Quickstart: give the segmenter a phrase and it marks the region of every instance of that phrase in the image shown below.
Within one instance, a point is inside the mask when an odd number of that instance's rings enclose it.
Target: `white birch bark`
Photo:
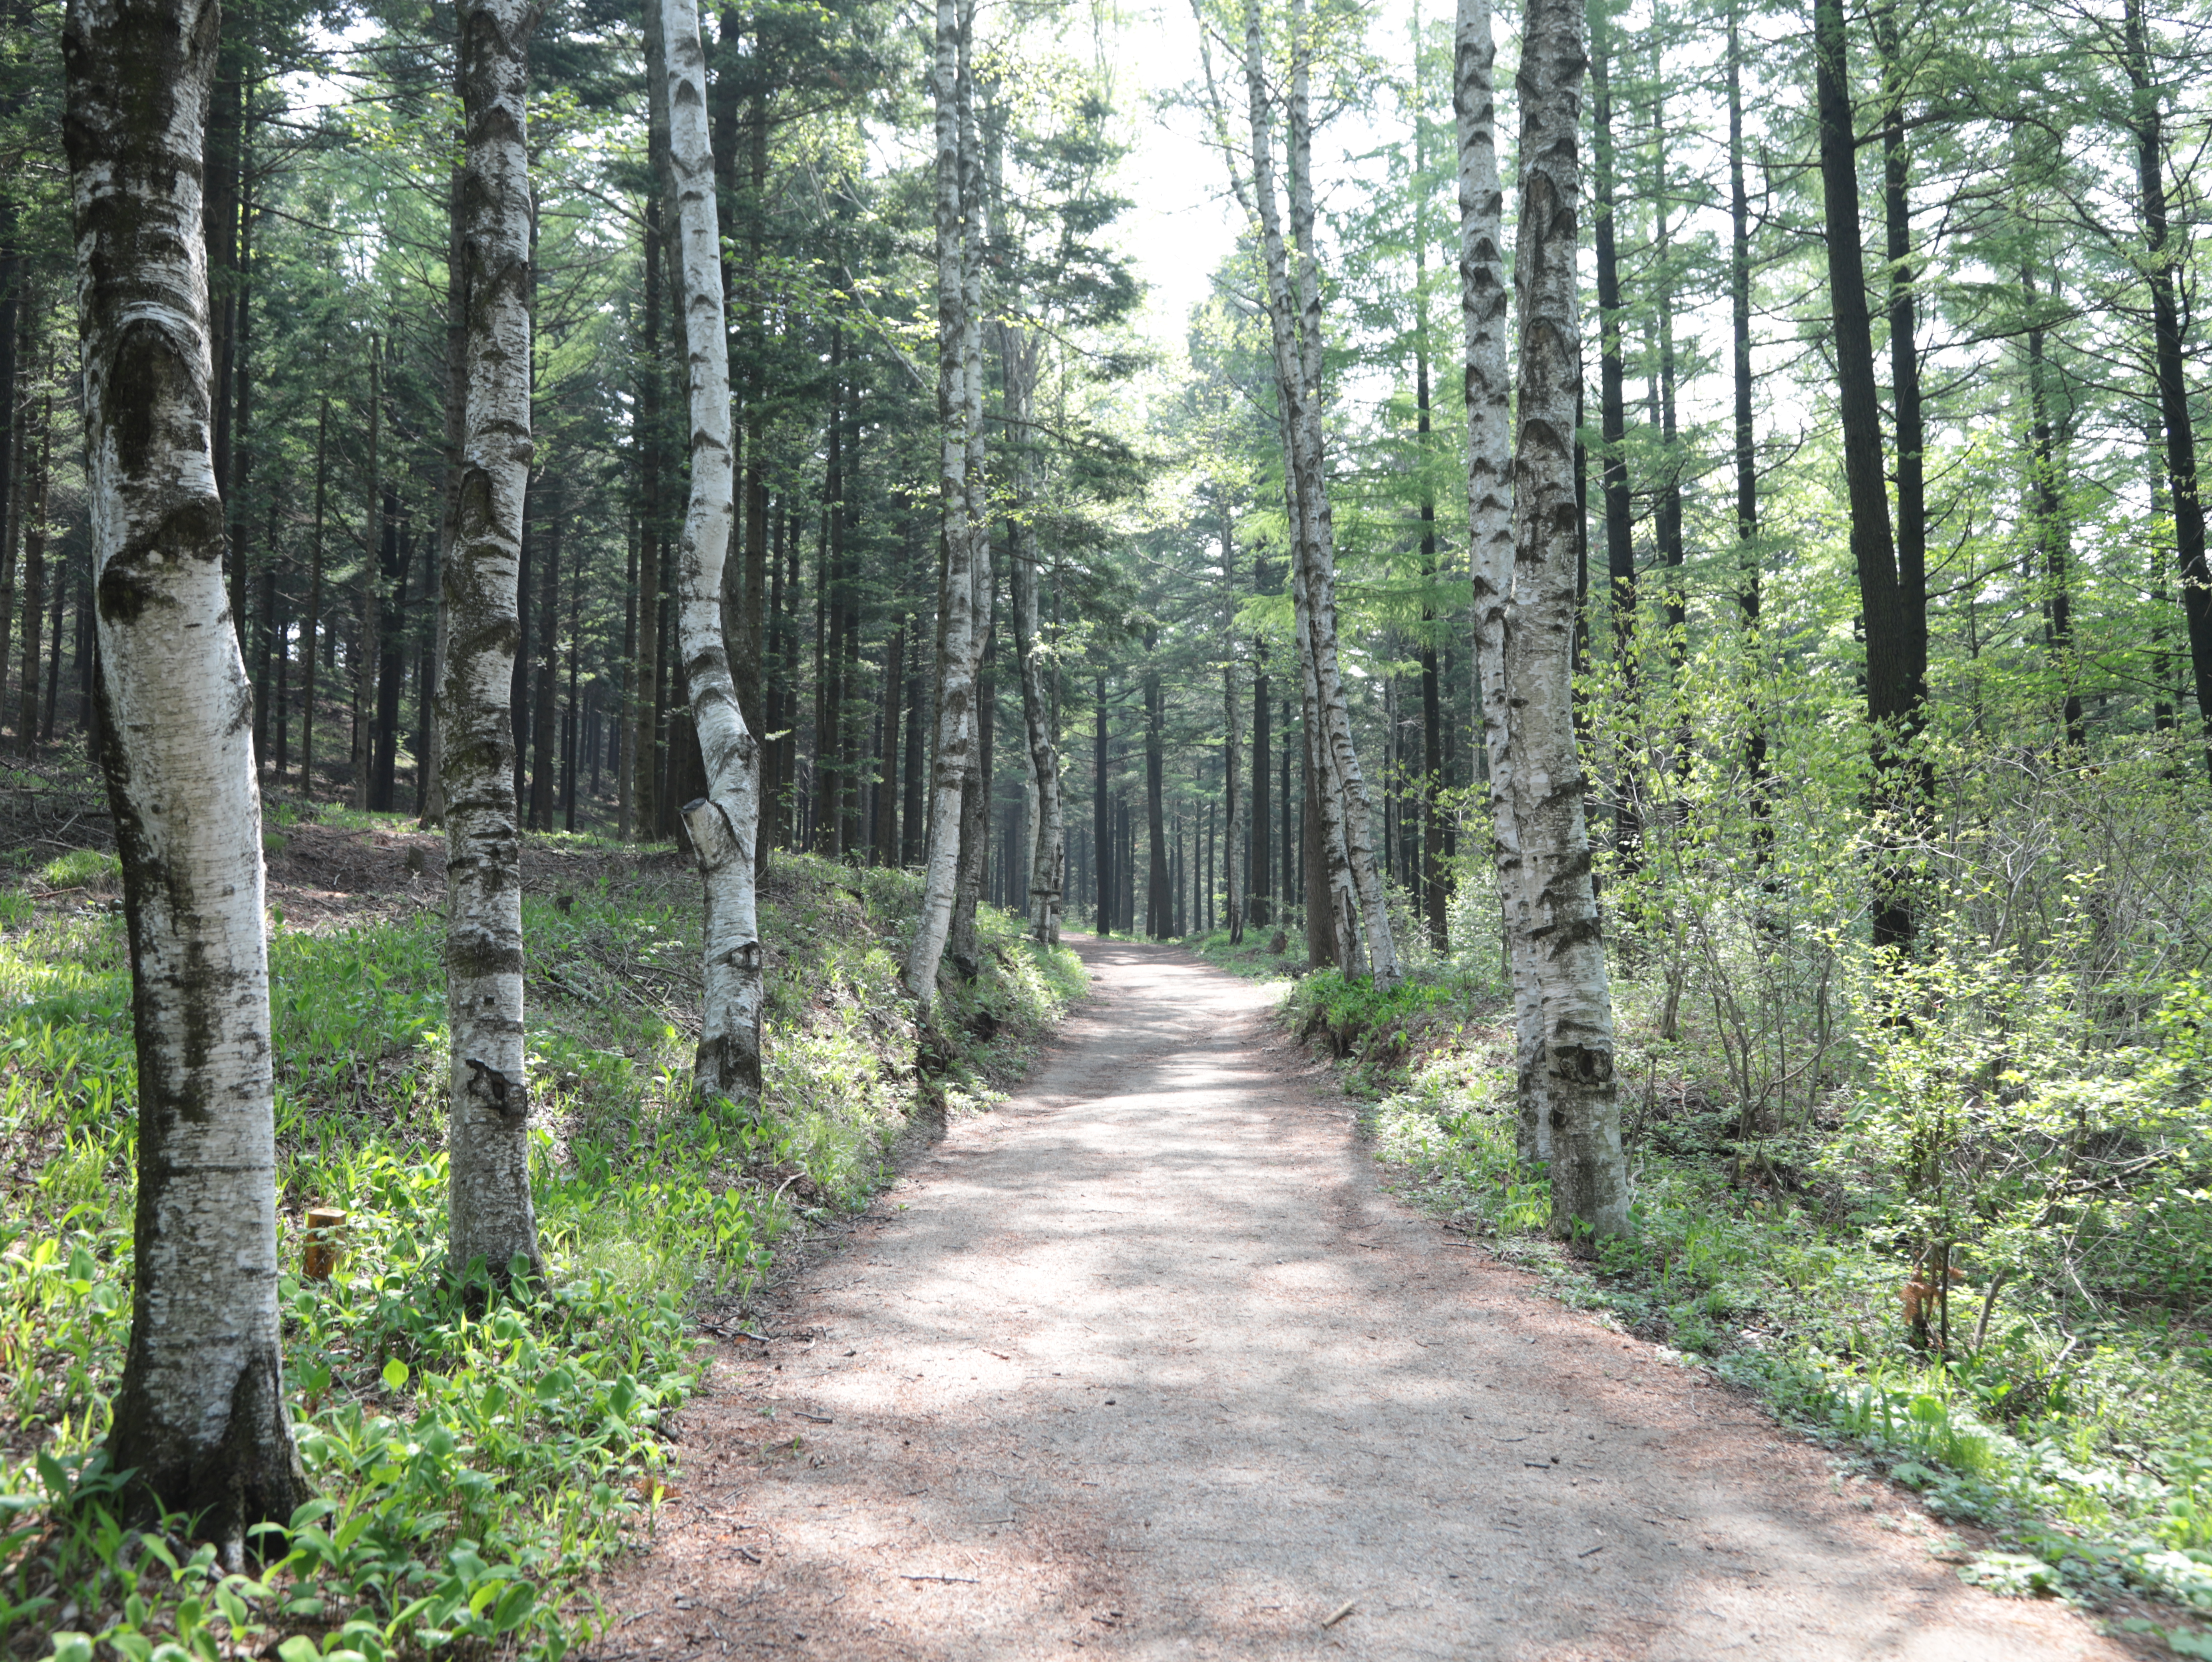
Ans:
[[[975,743],[969,754],[963,794],[962,843],[947,951],[962,977],[972,980],[981,969],[975,925],[991,844],[990,783],[983,775],[983,761],[989,750],[981,678],[992,646],[995,587],[989,529],[991,521],[983,414],[983,266],[989,227],[989,204],[975,102],[974,0],[961,0],[957,106],[962,197],[962,292],[963,428],[967,452],[963,475],[973,600],[971,683],[975,687]]]
[[[1585,65],[1581,0],[1532,0],[1524,16],[1519,234],[1515,268],[1519,352],[1513,507],[1516,586],[1504,618],[1505,691],[1511,743],[1510,794],[1521,845],[1522,893],[1543,1006],[1538,1059],[1554,1145],[1550,1168],[1554,1229],[1604,1236],[1627,1233],[1629,1197],[1615,1091],[1609,983],[1595,897],[1583,804],[1586,786],[1574,728],[1571,681],[1580,512],[1574,497],[1573,464],[1581,366],[1577,286],[1579,88]]]
[[[1279,426],[1285,454],[1286,506],[1291,534],[1291,579],[1306,745],[1318,784],[1315,801],[1322,820],[1325,876],[1322,895],[1308,894],[1308,906],[1326,905],[1331,919],[1331,937],[1339,968],[1347,976],[1362,973],[1364,965],[1340,791],[1335,786],[1333,749],[1315,741],[1323,731],[1309,583],[1310,540],[1316,523],[1310,505],[1316,478],[1309,465],[1311,430],[1304,417],[1309,386],[1297,331],[1295,293],[1289,272],[1275,179],[1271,98],[1265,80],[1258,0],[1248,0],[1245,14],[1244,67],[1251,141],[1252,204],[1259,221],[1271,341],[1277,376]]]
[[[1038,561],[1032,530],[1025,520],[1034,501],[1033,430],[1035,383],[1042,352],[1042,341],[1010,326],[1001,333],[1006,428],[1012,452],[1012,500],[1008,521],[1007,555],[1025,728],[1030,758],[1029,917],[1034,938],[1057,944],[1060,933],[1065,873],[1065,828],[1056,735],[1053,731],[1041,639]]]
[[[1340,665],[1334,578],[1333,511],[1328,494],[1322,396],[1324,346],[1314,224],[1309,86],[1311,49],[1304,0],[1291,0],[1291,74],[1287,110],[1290,203],[1300,325],[1302,395],[1299,403],[1301,458],[1307,482],[1305,552],[1311,644],[1322,719],[1321,745],[1341,804],[1343,847],[1378,986],[1388,987],[1401,979],[1382,882],[1373,845],[1373,808],[1355,749]]]
[[[716,185],[708,129],[704,57],[696,0],[660,0],[681,308],[687,357],[690,425],[690,485],[677,573],[678,641],[708,781],[708,794],[680,809],[704,885],[703,1000],[693,1085],[708,1095],[757,1095],[761,1083],[761,1028],[764,981],[755,888],[755,854],[760,806],[759,745],[741,715],[722,623],[722,583],[734,517],[734,460]]]
[[[939,329],[939,490],[945,573],[938,640],[937,740],[931,773],[931,803],[923,900],[901,976],[908,996],[926,1005],[931,1001],[951,922],[959,864],[963,792],[975,748],[975,591],[969,504],[963,245],[962,137],[959,110],[963,9],[957,0],[938,0],[933,85],[935,105],[935,220]]]
[[[248,1526],[286,1519],[309,1492],[284,1405],[278,1308],[273,1097],[259,806],[252,749],[251,694],[223,588],[225,518],[212,468],[207,274],[202,216],[203,143],[219,33],[214,0],[71,0],[64,26],[67,149],[74,218],[91,529],[99,605],[102,755],[122,863],[133,977],[138,1101],[132,1324],[108,1447],[113,1466],[135,1469],[139,1495],[191,1513],[236,1565]]]
[[[1479,706],[1490,763],[1493,865],[1515,998],[1519,1154],[1527,1161],[1549,1162],[1553,1147],[1540,1068],[1541,999],[1521,885],[1520,846],[1510,786],[1512,752],[1504,673],[1504,616],[1514,583],[1510,404],[1506,338],[1510,307],[1504,278],[1502,192],[1496,145],[1493,30],[1489,0],[1460,0],[1455,26],[1454,98],[1457,130],[1465,395],[1469,437],[1467,483]]]
[[[443,577],[448,645],[439,705],[447,839],[447,983],[450,1051],[448,1090],[449,1257],[457,1269],[479,1259],[501,1282],[519,1256],[534,1275],[542,1271],[528,1174],[520,900],[520,841],[510,696],[519,628],[517,586],[525,495],[533,449],[530,400],[531,190],[526,133],[528,39],[538,14],[528,0],[463,0],[459,71],[465,126],[460,235],[467,268],[464,408],[453,546]]]

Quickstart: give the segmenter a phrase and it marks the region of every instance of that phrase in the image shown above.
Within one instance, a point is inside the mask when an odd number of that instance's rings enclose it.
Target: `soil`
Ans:
[[[593,1658],[1121,1658],[1848,1659],[2024,1662],[2126,1654],[2072,1610],[1970,1589],[1935,1552],[1948,1538],[1896,1489],[1845,1478],[1743,1397],[1547,1298],[1533,1280],[1393,1200],[1328,1073],[1265,1020],[1266,994],[1172,948],[1077,941],[1096,986],[1024,1089],[997,1113],[963,1120],[759,1321],[775,1337],[719,1344],[707,1392],[684,1413],[678,1489],[660,1511],[655,1546],[604,1585],[609,1624]]]

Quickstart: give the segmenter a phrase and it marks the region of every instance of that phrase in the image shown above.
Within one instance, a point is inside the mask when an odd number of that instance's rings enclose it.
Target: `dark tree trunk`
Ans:
[[[1155,664],[1148,664],[1144,683],[1146,720],[1146,782],[1149,859],[1146,888],[1146,931],[1157,940],[1172,934],[1172,895],[1164,816],[1164,702],[1158,670]],[[1148,652],[1157,646],[1156,634],[1147,637]]]
[[[563,533],[564,494],[560,478],[553,476],[544,480],[545,499],[543,520],[544,570],[538,610],[541,645],[535,672],[535,707],[532,720],[533,754],[529,822],[533,829],[548,832],[553,828],[557,738],[556,696],[559,659],[558,627],[561,545]]]
[[[1773,837],[1766,781],[1767,738],[1762,707],[1759,634],[1762,598],[1751,338],[1750,211],[1746,182],[1741,75],[1740,0],[1732,0],[1728,19],[1726,73],[1729,115],[1731,235],[1730,273],[1734,444],[1739,568],[1738,604],[1753,661],[1746,666],[1749,688],[1745,748],[1754,859],[1763,868],[1771,857]]]
[[[40,633],[46,598],[46,524],[52,438],[52,399],[50,395],[42,401],[39,461],[34,482],[27,492],[24,516],[23,652],[17,726],[18,749],[26,757],[35,753],[39,727]]]
[[[1897,834],[1917,807],[1910,749],[1923,721],[1923,690],[1914,672],[1913,646],[1892,536],[1863,251],[1854,126],[1847,86],[1846,30],[1842,0],[1815,0],[1814,41],[1826,236],[1833,319],[1832,336],[1850,525],[1850,542],[1859,584],[1866,648],[1866,686],[1875,771],[1875,804],[1893,828],[1876,860],[1873,936],[1876,946],[1908,946],[1916,924]]]
[[[2205,514],[2200,493],[2191,411],[2186,380],[2183,331],[2174,281],[2175,254],[2170,250],[2161,108],[2149,60],[2142,0],[2124,0],[2127,67],[2135,95],[2134,119],[2139,192],[2153,312],[2157,389],[2165,440],[2166,482],[2175,531],[2177,560],[2201,725],[2212,742],[2212,567],[2208,567]],[[2212,769],[2212,743],[2207,743],[2207,766]]]
[[[413,545],[412,531],[394,490],[386,486],[384,493],[383,549],[379,562],[386,579],[379,585],[375,602],[383,616],[378,630],[379,659],[371,807],[382,813],[393,811],[396,805],[396,764],[405,642],[405,600],[411,577]]]
[[[312,793],[319,636],[321,623],[324,568],[324,544],[327,480],[329,397],[325,392],[319,400],[317,434],[316,473],[307,611],[301,622],[301,646],[302,659],[302,713],[301,784],[303,792]]]
[[[662,460],[664,417],[661,357],[661,205],[657,182],[647,200],[644,246],[644,316],[639,354],[640,542],[633,736],[630,743],[633,804],[632,825],[641,840],[658,837],[659,821],[659,764],[660,543],[664,528]]]
[[[1094,763],[1094,842],[1096,849],[1096,922],[1097,932],[1103,937],[1113,933],[1117,890],[1114,882],[1114,828],[1110,818],[1108,785],[1109,764],[1108,709],[1105,677],[1102,675],[1096,678]]]
[[[1270,697],[1264,642],[1255,636],[1254,661],[1253,732],[1249,800],[1251,821],[1249,851],[1228,850],[1228,858],[1249,858],[1248,919],[1257,927],[1275,922],[1273,899],[1276,885],[1272,854],[1270,803],[1272,798]],[[1260,587],[1255,573],[1255,591]]]

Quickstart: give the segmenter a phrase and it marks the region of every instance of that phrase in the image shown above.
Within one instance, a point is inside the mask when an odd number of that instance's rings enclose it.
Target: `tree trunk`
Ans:
[[[661,447],[665,426],[661,359],[661,169],[656,156],[666,142],[665,130],[659,134],[645,213],[643,291],[643,337],[639,351],[640,541],[632,752],[633,831],[641,840],[653,840],[658,834],[659,798],[658,778],[660,656],[659,645],[660,538],[664,516]]]
[[[1745,175],[1739,0],[1731,0],[1727,22],[1726,81],[1729,112],[1731,236],[1730,278],[1736,524],[1740,563],[1738,607],[1754,660],[1746,667],[1749,692],[1745,750],[1754,859],[1763,868],[1771,858],[1773,837],[1766,775],[1767,741],[1762,703],[1759,640],[1761,585],[1751,336],[1750,211]]]
[[[1842,0],[1814,0],[1814,56],[1825,222],[1837,375],[1853,555],[1858,579],[1866,646],[1866,685],[1875,770],[1875,806],[1888,821],[1875,876],[1873,940],[1878,947],[1910,945],[1915,918],[1899,842],[1900,819],[1916,808],[1908,748],[1922,721],[1923,690],[1912,670],[1912,652],[1889,516],[1862,244],[1854,125],[1846,82],[1846,33]]]
[[[74,209],[89,496],[99,602],[102,758],[124,875],[138,1070],[132,1324],[106,1451],[112,1470],[132,1471],[138,1493],[164,1509],[190,1513],[237,1568],[250,1526],[285,1520],[311,1494],[291,1435],[281,1376],[272,1070],[259,811],[246,704],[251,695],[223,585],[224,519],[211,458],[208,294],[202,246],[201,134],[217,43],[216,8],[186,0],[112,9],[75,0],[64,22],[67,149]]]
[[[544,503],[542,522],[543,573],[539,578],[538,664],[535,667],[533,712],[532,724],[534,755],[531,775],[529,822],[532,828],[545,833],[553,829],[556,744],[556,681],[558,671],[559,576],[564,498],[560,476],[550,470],[540,476]]]
[[[317,670],[319,656],[318,638],[322,622],[322,612],[328,447],[329,397],[326,392],[320,397],[317,432],[316,477],[310,561],[309,591],[306,615],[301,623],[302,682],[302,714],[301,785],[303,793],[312,794]]]
[[[2208,564],[2206,518],[2200,490],[2191,402],[2185,375],[2185,344],[2174,274],[2178,256],[2170,247],[2160,96],[2152,73],[2142,0],[2124,0],[2126,66],[2133,93],[2138,187],[2152,306],[2156,383],[2165,441],[2166,482],[2175,531],[2176,553],[2200,723],[2208,741],[2212,741],[2212,564]],[[2207,742],[2206,761],[2212,769],[2212,742]]]
[[[1245,796],[1240,790],[1242,729],[1237,670],[1233,649],[1225,654],[1223,669],[1224,731],[1224,858],[1221,875],[1225,880],[1225,923],[1233,945],[1243,940],[1245,917],[1243,874],[1237,854],[1244,840]],[[1235,543],[1231,519],[1225,501],[1222,506],[1222,566],[1225,646],[1236,640]],[[1215,887],[1210,840],[1206,886],[1209,906],[1206,928],[1212,930],[1211,903]]]
[[[2031,314],[2027,336],[2031,413],[2032,474],[2028,516],[2040,561],[2046,646],[2061,686],[2061,731],[2066,748],[2077,753],[2086,746],[2086,719],[2076,678],[2069,572],[2069,539],[2059,441],[2052,420],[2047,370],[2047,345],[2042,305],[2031,268],[2022,272],[2023,294]]]
[[[1146,933],[1158,941],[1172,934],[1172,894],[1164,815],[1164,705],[1158,663],[1148,661],[1143,687],[1146,708],[1146,804],[1148,849],[1146,893]],[[1147,657],[1157,651],[1157,631],[1147,631]]]
[[[1631,488],[1626,455],[1625,358],[1622,340],[1623,306],[1616,241],[1616,172],[1610,87],[1611,25],[1601,7],[1590,56],[1593,103],[1595,261],[1600,329],[1601,482],[1606,532],[1607,589],[1617,676],[1623,705],[1632,707],[1639,678],[1636,640],[1640,597],[1633,543]],[[1636,748],[1632,723],[1623,722],[1614,738],[1613,838],[1616,857],[1632,872],[1642,862],[1642,835]]]
[[[528,1086],[525,1072],[520,847],[511,695],[518,627],[518,583],[525,500],[532,449],[530,389],[532,197],[525,125],[528,41],[537,13],[528,0],[462,0],[458,75],[465,118],[462,242],[468,264],[464,409],[455,546],[446,579],[449,651],[441,700],[447,852],[447,931],[450,1259],[458,1270],[481,1261],[495,1283],[505,1283],[517,1261],[532,1277],[543,1275],[527,1165]]]
[[[1112,934],[1115,913],[1112,898],[1115,892],[1112,831],[1108,794],[1109,756],[1108,710],[1105,676],[1096,677],[1094,760],[1094,829],[1095,931],[1103,937]]]
[[[1519,350],[1513,513],[1516,578],[1504,631],[1513,816],[1522,846],[1521,907],[1535,956],[1544,1015],[1537,1065],[1553,1147],[1550,1165],[1553,1226],[1563,1234],[1611,1235],[1627,1232],[1629,1198],[1615,1094],[1609,984],[1592,881],[1571,680],[1577,597],[1572,451],[1581,374],[1577,296],[1579,88],[1584,61],[1580,0],[1533,0],[1524,16],[1519,230],[1515,266]]]
[[[716,196],[707,120],[704,60],[696,0],[661,0],[660,18],[666,64],[672,200],[676,203],[682,291],[678,296],[688,350],[691,488],[678,557],[678,645],[708,784],[707,793],[680,810],[706,890],[702,1032],[695,1066],[695,1089],[708,1096],[757,1095],[761,1084],[761,1021],[765,987],[755,892],[755,846],[759,818],[759,748],[740,711],[721,623],[722,573],[731,543],[733,474],[727,349]]]
[[[1273,835],[1270,819],[1271,773],[1270,689],[1264,638],[1255,634],[1253,641],[1253,743],[1249,795],[1252,818],[1249,857],[1248,919],[1254,926],[1265,926],[1277,921],[1273,899],[1276,889],[1273,858]],[[1261,555],[1255,554],[1255,592],[1261,591]],[[1235,862],[1244,857],[1232,840],[1228,857]]]
[[[18,749],[27,757],[36,752],[40,724],[40,667],[42,625],[46,602],[47,491],[51,470],[52,399],[50,395],[42,401],[40,458],[35,482],[28,491],[24,513],[23,650],[17,730]]]
[[[1034,939],[1053,944],[1059,941],[1066,871],[1066,839],[1057,739],[1046,676],[1040,621],[1040,557],[1029,522],[1029,506],[1034,496],[1034,434],[1030,429],[1042,341],[1010,328],[1004,332],[1002,349],[1006,428],[1014,453],[1015,514],[1008,521],[1006,550],[1034,808],[1024,901]]]
[[[975,760],[976,542],[969,514],[969,333],[981,325],[968,306],[963,257],[975,206],[966,201],[962,107],[967,95],[965,63],[974,0],[937,0],[933,88],[936,107],[935,211],[939,368],[939,482],[944,555],[943,611],[938,631],[937,744],[933,759],[927,861],[921,911],[901,974],[908,995],[926,1005],[931,998],[951,924],[959,875],[963,793]]]
[[[1515,755],[1506,679],[1506,631],[1515,578],[1510,388],[1507,362],[1508,297],[1504,284],[1501,186],[1497,156],[1493,30],[1488,0],[1461,0],[1455,27],[1455,105],[1459,150],[1460,270],[1464,343],[1463,385],[1469,428],[1468,482],[1478,701],[1489,768],[1492,862],[1515,1003],[1519,1154],[1527,1162],[1552,1158],[1551,1120],[1545,1110],[1544,1077],[1536,1062],[1542,1039],[1542,1000],[1533,943],[1526,931],[1521,890],[1523,871],[1512,783]]]
[[[378,337],[373,331],[370,338],[369,396],[366,496],[368,517],[356,597],[358,620],[351,669],[354,718],[348,804],[358,812],[370,807],[371,740],[380,656],[381,591],[380,572],[384,497],[380,481],[381,355]]]

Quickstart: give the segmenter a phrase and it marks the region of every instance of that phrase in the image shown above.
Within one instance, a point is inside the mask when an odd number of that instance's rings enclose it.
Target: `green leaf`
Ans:
[[[89,1636],[79,1632],[58,1632],[53,1635],[52,1662],[93,1662],[94,1655],[93,1641]]]
[[[319,1653],[314,1641],[305,1636],[295,1635],[283,1641],[278,1647],[279,1662],[318,1662]]]
[[[381,1373],[381,1378],[386,1389],[396,1393],[404,1386],[410,1376],[410,1369],[404,1362],[395,1357],[387,1361]]]
[[[526,1582],[519,1582],[507,1589],[500,1598],[492,1614],[492,1624],[495,1634],[502,1635],[512,1631],[527,1619],[535,1604],[535,1590]]]

